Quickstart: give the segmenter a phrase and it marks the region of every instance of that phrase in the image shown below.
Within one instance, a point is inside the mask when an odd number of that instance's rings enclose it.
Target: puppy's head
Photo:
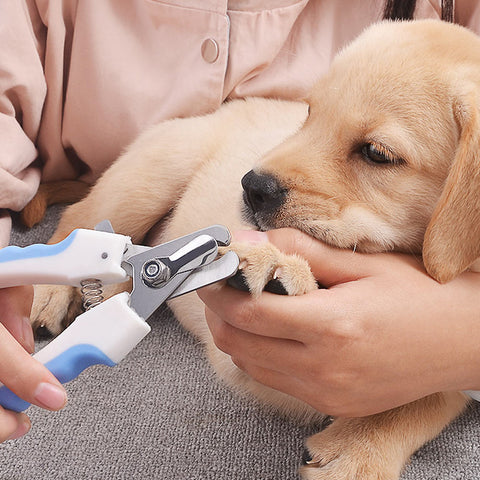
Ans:
[[[460,27],[437,21],[383,23],[369,29],[336,57],[328,74],[319,81],[308,98],[309,115],[301,130],[266,156],[259,166],[245,176],[243,181],[246,218],[263,230],[282,227],[298,228],[332,245],[369,252],[393,250],[423,254],[425,265],[431,276],[444,283],[467,268],[480,254],[480,130],[479,107],[480,69],[480,41],[475,35]]]

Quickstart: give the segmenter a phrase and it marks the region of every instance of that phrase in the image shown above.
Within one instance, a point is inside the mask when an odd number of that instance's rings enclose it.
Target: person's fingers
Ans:
[[[33,287],[29,286],[16,287],[0,289],[0,321],[17,341],[31,354],[34,350],[34,337],[30,322],[30,312],[33,299]]]
[[[0,443],[1,443],[7,440],[13,440],[19,438],[24,435],[30,430],[31,424],[29,418],[23,413],[18,413],[7,410],[0,407]]]
[[[197,294],[210,310],[236,328],[251,333],[262,336],[301,342],[308,340],[320,325],[316,323],[312,325],[311,318],[312,308],[319,309],[324,302],[327,313],[331,308],[330,292],[326,290],[319,290],[300,296],[285,296],[264,292],[259,299],[253,299],[248,293],[239,291],[226,285],[216,284],[198,290]]]
[[[258,335],[237,328],[224,321],[214,312],[206,308],[206,317],[208,325],[218,348],[231,356],[241,358],[249,363],[268,368],[272,368],[272,364],[280,371],[284,373],[295,373],[306,362],[304,345],[299,341]]]
[[[25,350],[10,334],[4,326],[0,323],[0,352],[1,356],[0,367],[0,382],[20,397],[28,402],[50,410],[57,410],[63,408],[67,400],[66,393],[62,386],[50,371],[28,354]]]

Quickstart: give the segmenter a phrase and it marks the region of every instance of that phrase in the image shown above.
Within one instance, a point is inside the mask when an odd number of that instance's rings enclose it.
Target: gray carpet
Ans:
[[[63,411],[54,413],[31,407],[28,411],[34,425],[26,437],[0,445],[0,480],[112,479],[207,480],[284,480],[297,478],[296,471],[303,448],[303,440],[312,430],[274,415],[256,404],[236,396],[217,380],[205,359],[200,345],[176,323],[170,312],[164,308],[149,319],[153,330],[122,363],[113,368],[99,366],[88,369],[78,378],[68,384],[69,403]],[[476,404],[437,438],[417,453],[403,475],[401,480],[437,480],[480,479],[480,408]],[[58,216],[59,209],[54,207],[40,227],[27,231],[17,224],[11,242],[18,245],[47,241]]]

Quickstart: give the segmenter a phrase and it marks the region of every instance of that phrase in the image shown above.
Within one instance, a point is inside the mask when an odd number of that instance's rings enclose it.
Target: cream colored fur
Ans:
[[[372,27],[335,58],[330,72],[315,85],[305,104],[255,98],[227,103],[217,113],[203,117],[165,122],[146,131],[104,175],[86,198],[66,210],[51,241],[59,241],[75,227],[91,227],[107,217],[118,232],[131,235],[134,242],[140,243],[155,224],[173,210],[153,239],[155,244],[218,222],[232,229],[252,228],[242,220],[240,179],[249,169],[275,176],[289,191],[276,216],[260,227],[267,229],[287,226],[297,228],[338,247],[368,252],[391,250],[422,254],[427,271],[440,282],[447,282],[474,264],[480,254],[480,123],[479,112],[480,78],[480,40],[467,30],[441,22],[423,21],[404,23],[385,23]],[[337,418],[331,426],[306,441],[313,461],[300,472],[306,480],[396,480],[411,454],[438,433],[462,411],[467,401],[462,393],[437,394],[382,414],[357,419]],[[170,302],[178,320],[204,343],[215,371],[234,387],[250,393],[283,412],[310,421],[321,417],[312,408],[293,398],[261,386],[236,368],[229,358],[215,347],[205,322],[203,306],[194,293]],[[278,276],[291,294],[300,294],[316,287],[308,266],[302,259],[285,256],[270,246],[237,246],[251,290],[258,293],[272,276]],[[70,319],[77,313],[78,294],[68,288],[37,287],[32,321],[35,325],[44,324],[57,334],[67,311]],[[393,164],[375,164],[362,153],[369,143],[392,159]]]

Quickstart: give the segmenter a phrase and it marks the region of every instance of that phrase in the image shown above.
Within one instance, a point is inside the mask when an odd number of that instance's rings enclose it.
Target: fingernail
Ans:
[[[22,330],[22,343],[24,347],[29,353],[33,353],[35,348],[33,332],[31,327],[30,318],[24,317],[23,321]]]
[[[31,426],[30,422],[28,418],[24,418],[18,426],[16,430],[9,436],[7,440],[14,440],[19,438],[23,436],[30,430]]]
[[[267,233],[253,230],[240,230],[233,233],[233,237],[234,241],[247,243],[251,244],[255,244],[268,243],[268,238]]]
[[[61,387],[45,382],[39,384],[35,392],[34,397],[35,400],[38,405],[51,410],[59,410],[66,404],[67,400],[67,396],[65,391]]]

